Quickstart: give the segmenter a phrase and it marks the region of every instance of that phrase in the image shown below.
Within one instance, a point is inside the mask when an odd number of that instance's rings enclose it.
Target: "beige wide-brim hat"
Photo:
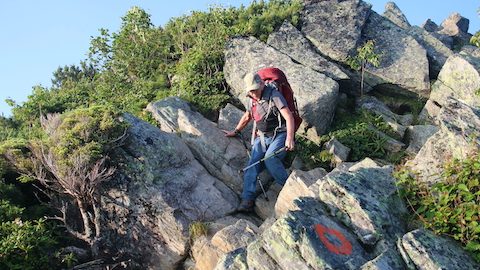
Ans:
[[[252,73],[248,73],[244,78],[245,86],[245,90],[247,93],[252,90],[256,90],[261,88],[264,84],[264,82],[258,74],[254,72],[250,72]]]

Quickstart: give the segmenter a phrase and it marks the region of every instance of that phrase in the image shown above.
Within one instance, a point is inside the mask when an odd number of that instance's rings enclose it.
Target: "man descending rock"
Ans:
[[[294,118],[283,95],[279,92],[275,84],[271,83],[266,84],[257,73],[248,73],[244,79],[247,96],[250,100],[247,110],[239,121],[234,131],[225,131],[227,137],[233,137],[241,132],[253,118],[254,122],[254,128],[257,136],[252,136],[252,152],[248,165],[252,165],[259,161],[265,157],[270,157],[258,163],[245,171],[244,178],[244,183],[242,195],[242,202],[237,210],[241,212],[252,212],[254,206],[257,175],[266,167],[269,172],[277,184],[283,185],[288,177],[288,174],[282,163],[287,152],[280,150],[292,151],[294,148],[294,135],[295,131]]]

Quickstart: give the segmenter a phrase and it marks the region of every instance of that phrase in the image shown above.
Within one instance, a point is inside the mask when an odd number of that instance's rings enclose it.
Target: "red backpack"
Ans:
[[[277,87],[279,91],[284,97],[293,116],[294,120],[294,131],[296,132],[301,124],[303,120],[300,116],[296,101],[293,95],[293,91],[290,85],[287,80],[286,76],[283,71],[277,68],[271,67],[261,69],[257,72],[260,77],[267,83],[274,83]]]

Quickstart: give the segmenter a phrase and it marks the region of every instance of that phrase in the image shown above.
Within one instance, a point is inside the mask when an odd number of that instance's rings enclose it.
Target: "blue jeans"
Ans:
[[[283,185],[288,177],[287,172],[282,163],[282,161],[286,155],[286,151],[282,151],[281,153],[262,162],[245,171],[244,178],[242,198],[248,200],[255,200],[256,183],[257,177],[264,169],[266,167],[270,174],[278,184]],[[264,157],[272,154],[277,150],[285,146],[286,132],[278,133],[274,138],[265,137],[265,141],[267,148],[266,152],[263,151],[259,137],[256,138],[253,145],[250,159],[248,165],[250,165],[260,160]]]

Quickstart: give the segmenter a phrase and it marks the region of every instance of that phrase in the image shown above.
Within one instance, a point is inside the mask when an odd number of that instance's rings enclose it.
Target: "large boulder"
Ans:
[[[443,106],[448,98],[451,97],[458,99],[470,106],[476,107],[480,107],[480,96],[476,94],[480,87],[480,59],[466,54],[456,54],[449,57],[442,69],[437,80],[432,87],[432,91],[430,99],[441,106]]]
[[[368,254],[350,232],[343,226],[327,215],[323,209],[322,204],[316,200],[311,198],[305,198],[296,202],[299,210],[289,212],[282,218],[278,220],[261,235],[262,246],[268,256],[275,261],[280,269],[344,269],[347,264],[349,269],[357,269],[371,258]]]
[[[223,253],[228,253],[242,247],[246,247],[250,243],[254,241],[256,237],[259,230],[257,226],[250,222],[246,220],[240,219],[236,223],[226,227],[215,234],[211,240],[211,244]]]
[[[203,117],[201,114],[192,110],[187,102],[175,97],[170,97],[148,105],[147,110],[150,111],[159,124],[162,130],[180,135],[181,139],[189,146],[194,155],[205,167],[212,175],[217,177],[238,194],[241,193],[243,186],[243,179],[238,170],[244,167],[248,160],[248,156],[245,148],[238,139],[225,137],[224,132],[216,126],[216,124]]]
[[[388,2],[385,6],[385,10],[383,14],[383,16],[391,21],[398,26],[404,29],[409,29],[411,26],[406,17],[397,5],[393,2]]]
[[[144,267],[150,269],[176,269],[180,261],[188,255],[189,237],[188,229],[191,222],[199,220],[213,220],[233,212],[238,204],[238,200],[233,192],[219,180],[211,176],[195,159],[190,150],[182,140],[176,136],[162,131],[155,127],[128,114],[123,119],[130,125],[125,145],[117,149],[114,156],[117,164],[117,176],[106,184],[102,198],[102,209],[108,221],[106,239],[112,249],[116,249],[130,255]]]
[[[414,38],[407,34],[405,30],[399,27],[387,19],[372,11],[363,30],[362,34],[364,40],[374,40],[376,51],[382,54],[379,67],[369,67],[366,79],[371,84],[381,85],[382,84],[387,84],[391,87],[408,90],[421,96],[428,97],[430,92],[429,77],[429,69],[426,51]]]
[[[391,166],[380,167],[374,161],[367,158],[351,167],[346,171],[336,170],[326,175],[324,180],[320,183],[318,192],[320,200],[328,206],[332,215],[339,217],[347,227],[351,228],[361,242],[372,247],[381,239],[389,239],[404,233],[403,223],[401,219],[401,215],[406,213],[406,209],[396,195],[396,191],[395,180],[392,175],[393,169]]]
[[[304,9],[301,16],[302,20],[301,30],[305,35],[319,50],[324,55],[334,60],[338,61],[345,62],[348,56],[353,54],[361,36],[362,28],[371,10],[371,5],[359,0],[333,0],[329,1],[307,1],[304,6]]]
[[[248,101],[246,96],[243,78],[247,73],[255,71],[261,68],[274,65],[284,71],[295,94],[300,113],[304,121],[304,127],[311,127],[315,134],[323,134],[329,126],[332,120],[337,102],[338,92],[338,83],[332,79],[312,69],[296,63],[292,61],[290,57],[261,42],[253,37],[235,38],[230,41],[225,52],[225,62],[224,71],[226,80],[233,90],[232,94],[237,97],[246,105]]]
[[[322,73],[335,80],[346,80],[350,78],[335,64],[329,61],[316,52],[316,51],[312,44],[304,37],[302,33],[289,22],[285,21],[279,29],[268,36],[267,44],[286,54],[296,61],[317,71]]]
[[[228,103],[225,107],[221,109],[219,113],[218,123],[218,128],[223,130],[232,131],[235,129],[239,121],[245,112],[239,109],[232,104]],[[253,124],[249,123],[243,130],[239,139],[243,139],[248,148],[250,148],[250,141],[252,133]]]
[[[472,257],[457,243],[453,239],[437,236],[430,232],[423,229],[419,229],[408,233],[403,237],[402,244],[408,255],[415,265],[416,269],[423,270],[450,269],[452,270],[475,269],[480,269],[480,265],[474,261]]]
[[[431,184],[435,183],[441,180],[440,176],[443,170],[443,164],[453,158],[464,159],[474,151],[479,151],[480,147],[480,141],[477,135],[480,134],[480,111],[467,105],[459,100],[449,98],[440,111],[437,120],[440,130],[430,137],[425,144],[420,150],[413,160],[407,162],[406,165],[419,176],[421,181]]]
[[[426,49],[427,55],[429,61],[430,71],[430,78],[437,78],[438,74],[449,57],[453,54],[452,50],[448,47],[442,42],[433,34],[417,26],[414,26],[408,29],[408,33],[421,45]]]

